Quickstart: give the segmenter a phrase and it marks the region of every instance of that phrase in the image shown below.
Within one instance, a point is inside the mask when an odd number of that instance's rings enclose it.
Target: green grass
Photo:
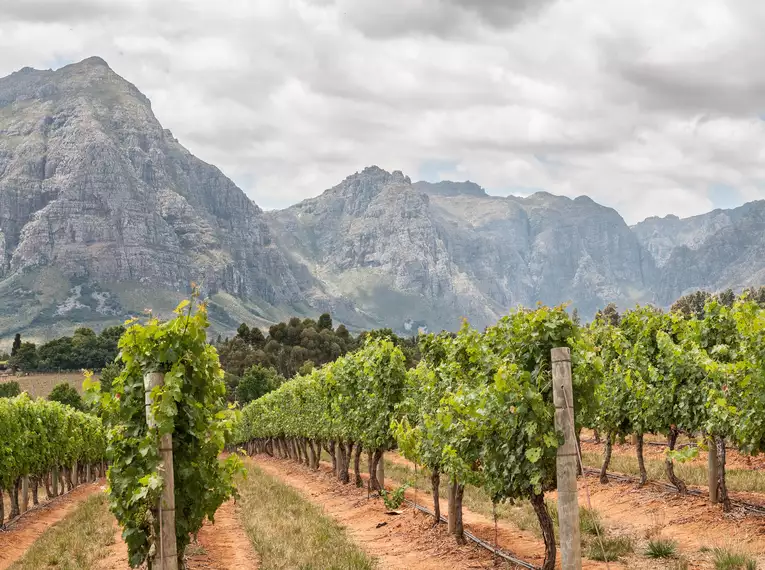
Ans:
[[[719,548],[713,550],[714,558],[714,566],[715,570],[756,570],[757,566],[756,561],[742,553],[735,553],[728,550]]]
[[[353,544],[338,523],[324,515],[320,508],[310,503],[298,492],[287,485],[266,474],[256,466],[248,464],[248,477],[240,483],[240,515],[242,523],[260,559],[260,570],[372,570],[377,564]]]
[[[633,552],[633,547],[631,538],[626,536],[621,536],[617,537],[605,537],[600,540],[595,539],[588,542],[585,552],[585,556],[591,560],[600,561],[614,561]]]
[[[12,565],[8,570],[37,570],[54,567],[58,570],[88,570],[97,568],[97,562],[108,554],[109,545],[114,544],[114,536],[113,517],[108,510],[106,494],[99,493],[88,498],[62,521],[46,530],[21,559]]]
[[[645,552],[645,556],[655,559],[670,558],[674,558],[677,554],[677,543],[674,541],[666,539],[654,539],[649,541]]]
[[[729,491],[752,492],[765,492],[765,476],[761,471],[733,469],[726,469],[726,480]],[[688,484],[703,487],[707,486],[708,478],[706,465],[675,462],[675,472],[677,476]],[[639,477],[639,470],[636,456],[613,453],[609,467],[609,471]],[[645,458],[645,465],[649,480],[666,481],[665,465],[663,460]],[[585,452],[582,458],[585,466],[599,469],[602,465],[603,459],[601,453]]]

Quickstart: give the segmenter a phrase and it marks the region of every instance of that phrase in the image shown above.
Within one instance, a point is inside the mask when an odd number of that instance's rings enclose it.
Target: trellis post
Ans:
[[[160,439],[159,448],[160,462],[159,471],[163,481],[163,491],[159,503],[160,540],[156,550],[155,559],[158,563],[154,566],[159,570],[178,570],[175,515],[174,476],[172,442],[172,434],[163,434]],[[146,373],[144,377],[146,416],[149,428],[154,428],[156,423],[151,410],[151,405],[153,401],[152,390],[164,384],[164,373]]]
[[[577,445],[575,433],[570,348],[552,348],[553,399],[555,407],[555,428],[564,434],[564,442],[557,450],[557,466],[558,513],[559,521],[562,570],[582,570],[579,509],[577,481],[578,466],[577,461]]]

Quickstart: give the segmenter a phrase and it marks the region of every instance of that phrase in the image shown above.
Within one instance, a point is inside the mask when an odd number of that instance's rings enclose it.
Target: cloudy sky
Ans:
[[[263,208],[281,207],[316,194],[370,164],[404,171],[414,179],[474,180],[494,194],[527,194],[539,189],[574,197],[583,193],[619,210],[631,224],[649,215],[691,215],[765,196],[765,2],[750,0],[303,0],[0,0],[0,77],[22,67],[55,68],[97,54],[150,97],[157,118],[197,156],[222,168]]]

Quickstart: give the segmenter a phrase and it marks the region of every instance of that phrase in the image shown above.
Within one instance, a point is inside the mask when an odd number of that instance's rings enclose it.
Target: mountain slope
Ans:
[[[717,291],[729,288],[737,290],[750,286],[759,286],[765,284],[765,201],[755,201],[734,209],[720,210],[682,220],[672,216],[664,218],[650,218],[632,228],[643,245],[656,256],[657,263],[662,265],[654,286],[656,302],[665,306],[684,294],[699,289]]]
[[[643,298],[655,265],[619,214],[584,197],[573,200],[540,192],[528,198],[489,196],[473,183],[413,184],[400,172],[391,173],[370,166],[320,195],[284,210],[266,214],[282,248],[292,253],[294,261],[310,268],[327,289],[352,300],[362,311],[398,329],[406,323],[424,323],[433,328],[456,328],[462,316],[478,326],[487,325],[516,304],[557,303],[574,299],[577,307],[588,314],[612,299],[630,303]]]
[[[274,243],[261,210],[219,170],[192,156],[154,117],[148,99],[97,57],[53,71],[22,70],[0,80],[0,277],[0,298],[6,300],[0,329],[39,324],[58,319],[85,320],[139,311],[146,305],[162,311],[188,292],[191,281],[199,283],[208,295],[224,293],[265,306],[292,305],[301,302],[301,289],[310,286],[310,275],[296,273]]]

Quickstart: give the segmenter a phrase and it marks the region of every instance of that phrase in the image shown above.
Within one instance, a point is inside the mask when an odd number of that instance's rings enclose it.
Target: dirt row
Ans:
[[[0,570],[5,570],[17,560],[22,557],[32,544],[49,528],[73,512],[80,503],[91,495],[104,489],[102,482],[81,485],[65,495],[51,500],[25,513],[4,531],[0,531]]]
[[[325,466],[317,473],[293,462],[259,456],[250,460],[266,472],[298,490],[309,501],[322,507],[325,513],[345,526],[349,535],[364,551],[378,559],[382,569],[445,570],[495,567],[495,561],[490,553],[473,545],[457,546],[446,532],[445,525],[433,526],[431,518],[412,508],[403,508],[400,515],[388,515],[380,499],[368,500],[366,490],[338,483]],[[765,518],[746,516],[738,510],[728,516],[701,498],[685,497],[648,487],[640,489],[630,484],[613,483],[602,485],[592,478],[580,481],[580,501],[585,505],[589,494],[592,507],[598,511],[610,534],[627,535],[634,539],[637,553],[621,563],[611,563],[610,568],[628,568],[638,570],[662,567],[639,556],[641,544],[651,537],[659,536],[677,541],[681,552],[687,555],[691,568],[711,568],[701,549],[719,547],[743,550],[755,556],[760,564],[765,563]],[[257,569],[257,558],[240,524],[236,505],[229,501],[217,512],[215,525],[205,524],[198,537],[198,543],[189,547],[189,567],[194,570]],[[104,488],[102,483],[83,485],[71,493],[21,517],[8,531],[0,532],[0,570],[5,570],[26,551],[45,530],[71,513],[82,500]],[[501,548],[536,565],[542,564],[543,542],[533,532],[520,530],[504,519],[498,525],[498,543]],[[99,563],[98,570],[128,570],[126,549],[115,522],[115,539],[107,556]],[[465,509],[464,517],[467,528],[489,543],[494,543],[494,523],[491,518]],[[583,567],[588,570],[605,569],[606,564],[586,560]],[[391,453],[389,459],[403,464],[407,461]],[[428,505],[429,499],[421,490],[418,499]],[[414,491],[409,489],[407,498],[414,499]],[[447,512],[446,504],[442,503],[442,512]]]

